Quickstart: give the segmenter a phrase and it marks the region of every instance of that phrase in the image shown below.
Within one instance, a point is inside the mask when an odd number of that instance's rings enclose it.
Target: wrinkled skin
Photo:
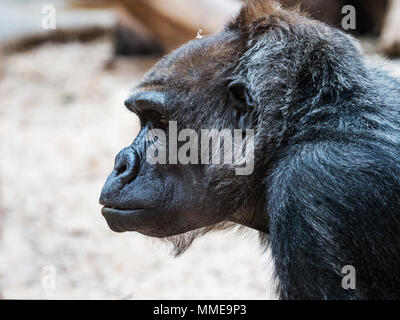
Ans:
[[[126,103],[127,107],[139,116],[142,126],[141,132],[132,144],[117,156],[115,167],[103,188],[100,200],[103,214],[111,228],[116,231],[136,231],[155,237],[179,236],[178,253],[186,249],[194,237],[212,229],[221,228],[228,222],[247,226],[259,231],[262,239],[269,238],[281,299],[400,299],[400,163],[400,86],[398,81],[365,61],[354,39],[340,31],[304,17],[298,12],[283,10],[272,1],[255,1],[245,6],[238,17],[219,34],[190,42],[162,60],[151,70]],[[169,120],[177,120],[178,128],[207,129],[254,129],[255,153],[253,174],[243,176],[235,175],[234,166],[218,165],[150,165],[144,159],[150,144],[144,137],[150,128],[166,128]],[[356,290],[347,290],[341,286],[343,267],[348,265],[356,269]],[[187,231],[195,236],[187,238]]]

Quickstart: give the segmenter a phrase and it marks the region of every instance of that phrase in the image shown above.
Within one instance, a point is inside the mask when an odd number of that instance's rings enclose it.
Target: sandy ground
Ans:
[[[0,272],[0,291],[5,298],[136,299],[158,298],[163,299],[197,298],[256,299],[274,298],[269,257],[259,248],[256,234],[215,233],[199,239],[185,255],[176,259],[170,255],[170,248],[161,242],[133,233],[116,234],[109,230],[101,214],[98,199],[103,182],[112,168],[115,154],[123,147],[130,144],[138,130],[138,120],[122,106],[131,88],[153,63],[153,59],[140,59],[118,63],[114,71],[105,71],[103,67],[110,54],[111,47],[107,40],[89,44],[47,45],[32,51],[2,58],[3,75],[0,79],[0,202],[1,209]]]

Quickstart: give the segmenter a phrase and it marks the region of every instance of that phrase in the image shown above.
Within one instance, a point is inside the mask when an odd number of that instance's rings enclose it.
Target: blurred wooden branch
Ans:
[[[196,37],[198,31],[202,29],[202,35],[212,34],[221,30],[226,22],[231,18],[239,11],[241,4],[239,0],[164,0],[87,0],[79,0],[78,2],[89,7],[97,4],[101,6],[107,6],[111,4],[116,7],[119,13],[121,23],[135,32],[155,39],[160,42],[167,52]]]
[[[150,30],[168,51],[177,47],[183,43],[196,37],[198,31],[201,29],[204,35],[215,33],[221,30],[228,19],[229,19],[240,9],[240,2],[233,0],[185,0],[183,4],[181,0],[118,0],[132,17],[139,21]]]
[[[84,43],[92,41],[100,38],[109,37],[112,33],[109,27],[97,26],[89,26],[85,27],[81,27],[76,29],[58,29],[48,33],[35,34],[24,36],[16,39],[6,44],[4,44],[2,49],[5,54],[9,54],[15,52],[20,52],[32,49],[46,43],[66,43],[76,41]]]
[[[400,0],[391,0],[389,3],[389,10],[383,25],[381,34],[380,45],[381,52],[383,52],[386,56],[394,58],[399,57],[400,53]]]
[[[47,31],[39,28],[32,30],[28,28],[28,32],[13,37],[8,41],[4,43],[4,52],[9,53],[33,48],[47,42],[89,41],[104,36],[112,35],[114,43],[114,54],[119,55],[137,55],[158,54],[171,51],[186,42],[195,38],[200,30],[202,36],[216,33],[222,30],[227,20],[233,17],[240,8],[241,0],[71,0],[62,6],[57,17],[57,30]],[[114,8],[117,13],[117,17],[109,10],[98,10],[99,12],[108,13],[112,20],[100,17],[89,19],[93,14],[88,15],[86,9],[107,9]]]

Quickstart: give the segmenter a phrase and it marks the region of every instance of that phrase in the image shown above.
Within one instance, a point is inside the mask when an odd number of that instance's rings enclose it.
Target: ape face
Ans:
[[[100,202],[104,207],[102,212],[112,230],[119,231],[137,231],[150,236],[165,237],[225,222],[235,222],[267,233],[268,227],[268,216],[266,209],[269,173],[276,162],[287,153],[289,147],[324,134],[311,109],[318,99],[324,100],[335,99],[323,86],[329,83],[330,88],[340,84],[344,91],[356,84],[347,73],[361,62],[354,57],[355,49],[349,37],[338,31],[304,17],[295,12],[285,11],[269,1],[261,1],[245,7],[236,19],[219,34],[192,41],[161,60],[148,74],[125,105],[140,117],[142,129],[134,142],[116,157],[115,167],[102,190]],[[167,149],[171,151],[170,131],[171,121],[176,121],[177,131],[189,128],[200,137],[202,129],[215,130],[254,129],[254,152],[251,156],[254,168],[248,175],[238,175],[236,171],[241,162],[226,165],[182,163],[150,164],[147,153],[152,143],[146,138],[149,130],[156,128],[166,131]],[[174,146],[179,148],[182,142]]]
[[[229,221],[243,224],[262,230],[266,228],[266,222],[264,218],[259,219],[255,214],[256,200],[262,198],[255,187],[256,179],[254,174],[239,176],[235,174],[235,165],[229,165],[200,164],[150,164],[147,158],[147,151],[151,144],[145,137],[151,129],[162,129],[169,141],[169,121],[176,121],[178,133],[181,129],[190,128],[201,137],[201,129],[231,130],[240,128],[245,129],[254,127],[251,117],[253,111],[245,85],[235,78],[234,73],[241,50],[241,43],[237,32],[226,31],[216,35],[192,41],[163,59],[148,73],[144,80],[134,91],[133,95],[125,103],[128,108],[139,116],[142,128],[132,145],[124,149],[117,155],[114,169],[108,178],[102,191],[100,202],[104,206],[102,212],[112,230],[120,232],[127,231],[137,231],[149,236],[162,237],[180,234],[188,231]],[[244,192],[243,188],[253,185]],[[167,149],[172,146],[168,141]],[[174,146],[179,148],[182,142]]]

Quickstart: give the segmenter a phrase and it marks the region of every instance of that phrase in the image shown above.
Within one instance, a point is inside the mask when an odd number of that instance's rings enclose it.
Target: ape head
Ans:
[[[276,164],[287,155],[290,146],[312,139],[323,138],[317,112],[313,115],[312,110],[318,102],[334,100],[339,92],[346,93],[357,85],[357,80],[348,71],[359,65],[358,72],[363,72],[361,60],[351,38],[339,31],[305,17],[293,10],[287,11],[273,1],[252,1],[244,6],[238,16],[219,34],[194,40],[159,61],[124,104],[140,117],[141,131],[132,144],[117,155],[114,169],[108,178],[102,191],[100,202],[104,207],[102,212],[110,228],[116,232],[136,231],[149,236],[164,238],[185,233],[189,237],[181,236],[178,250],[184,250],[195,236],[212,229],[218,229],[237,224],[250,227],[267,235],[269,228],[269,217],[267,207],[270,176]],[[242,164],[208,164],[180,163],[150,164],[146,156],[152,142],[145,137],[150,130],[156,128],[164,130],[168,141],[170,121],[176,121],[178,131],[189,128],[201,136],[201,129],[217,130],[254,129],[254,169],[249,174],[239,175],[236,170]]]

